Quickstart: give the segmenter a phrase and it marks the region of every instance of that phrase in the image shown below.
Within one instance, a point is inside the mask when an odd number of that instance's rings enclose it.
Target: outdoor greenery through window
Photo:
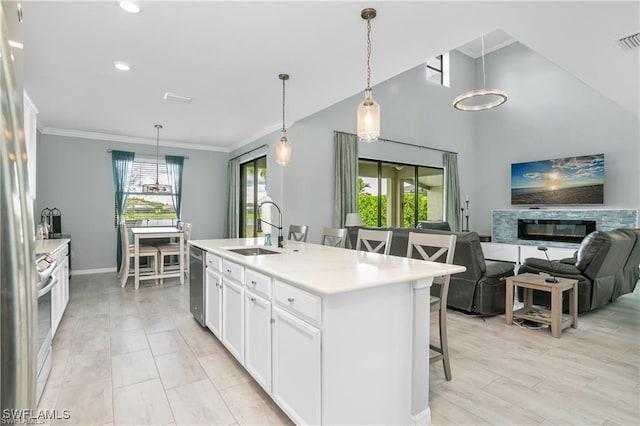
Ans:
[[[169,188],[169,192],[156,193],[147,191],[147,185],[156,184],[156,159],[137,158],[137,155],[132,167],[131,174],[128,186],[128,195],[123,214],[123,218],[129,226],[169,226],[177,224],[176,213],[172,198],[173,194]],[[158,183],[170,188],[166,163],[161,159],[158,164]]]
[[[240,165],[240,206],[241,210],[240,219],[240,237],[256,237],[261,234],[258,229],[256,210],[259,201],[267,195],[266,188],[267,167],[266,156],[263,156]]]
[[[421,166],[362,159],[359,162],[358,184],[359,188],[358,203],[364,226],[377,227],[416,227],[421,221],[443,221],[444,170],[440,168],[426,167]]]

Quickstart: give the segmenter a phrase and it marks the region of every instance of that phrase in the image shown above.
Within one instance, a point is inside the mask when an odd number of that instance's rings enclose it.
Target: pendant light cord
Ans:
[[[370,84],[371,70],[370,64],[371,52],[371,40],[370,36],[371,32],[371,20],[367,18],[367,86],[366,90],[369,91],[371,90]]]
[[[286,134],[285,119],[285,83],[286,79],[283,78],[282,81],[282,131],[283,135]]]
[[[482,60],[483,80],[483,88],[486,89],[486,82],[485,63],[484,44],[484,36],[482,36],[481,40]]]
[[[160,125],[156,124],[155,126],[157,130],[157,139],[156,160],[156,186],[160,185],[159,184],[159,132],[162,127],[162,125]]]

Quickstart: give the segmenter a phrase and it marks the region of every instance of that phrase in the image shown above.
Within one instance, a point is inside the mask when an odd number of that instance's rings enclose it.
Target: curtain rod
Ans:
[[[241,157],[245,155],[253,152],[266,147],[270,147],[269,146],[268,144],[264,144],[260,146],[259,146],[248,151],[238,155],[230,159],[231,160],[233,160]]]
[[[443,152],[454,154],[458,154],[459,153],[453,151],[436,148],[414,144],[398,141],[380,138],[377,139],[381,141],[385,142],[398,144],[413,147],[422,149],[426,149]],[[339,131],[334,131],[334,132],[343,134],[347,135],[356,136],[358,135],[346,132]]]
[[[153,154],[139,154],[141,155],[156,156]],[[114,150],[112,149],[107,149],[107,152],[110,153]],[[185,160],[188,160],[189,158],[189,156],[183,156]]]

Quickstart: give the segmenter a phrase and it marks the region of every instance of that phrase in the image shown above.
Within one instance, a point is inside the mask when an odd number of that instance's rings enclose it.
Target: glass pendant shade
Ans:
[[[361,142],[372,142],[378,140],[380,133],[380,105],[371,98],[371,93],[368,92],[363,102],[358,106],[357,113],[357,136]]]
[[[287,138],[283,135],[280,140],[279,144],[276,147],[276,163],[282,165],[286,165],[290,163],[291,157],[291,148],[287,141]]]

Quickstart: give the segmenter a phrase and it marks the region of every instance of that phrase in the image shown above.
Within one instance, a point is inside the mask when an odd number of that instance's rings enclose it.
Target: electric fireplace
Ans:
[[[554,219],[518,219],[518,239],[526,240],[549,241],[576,243],[580,243],[585,236],[596,230],[596,220],[576,220]]]

